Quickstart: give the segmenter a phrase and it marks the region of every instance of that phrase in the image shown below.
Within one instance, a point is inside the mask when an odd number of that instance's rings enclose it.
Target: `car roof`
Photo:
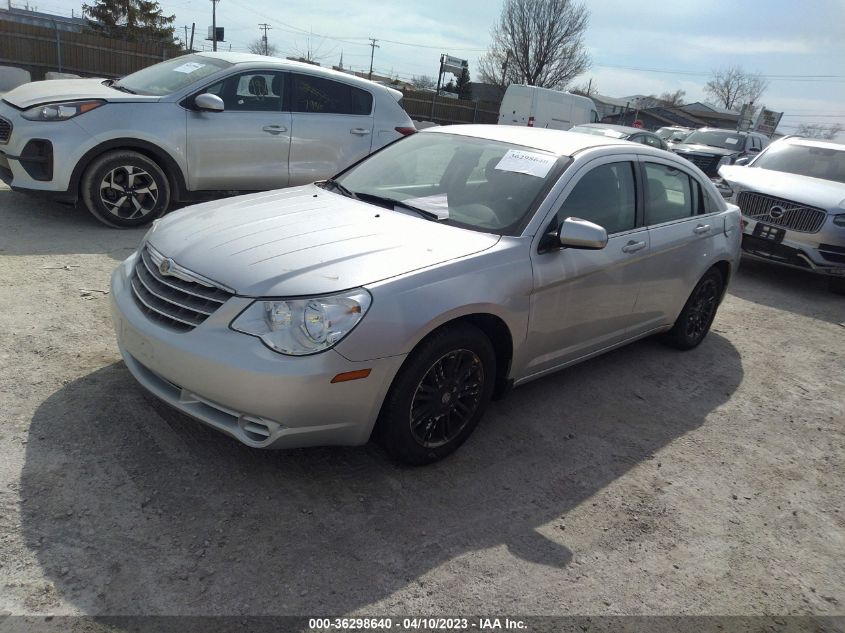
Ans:
[[[456,134],[504,142],[545,151],[561,156],[571,156],[579,151],[590,148],[610,145],[630,147],[640,147],[625,140],[566,131],[539,128],[490,124],[466,124],[434,127],[419,131],[420,134],[439,133]]]
[[[609,129],[631,135],[631,134],[642,133],[653,134],[653,132],[640,128],[625,126],[614,124],[591,123],[589,124],[581,124],[573,127],[585,127],[603,129]]]
[[[777,142],[782,143],[812,147],[817,147],[826,149],[830,149],[838,151],[845,151],[845,144],[837,141],[831,140],[813,139],[805,137],[788,137],[790,138],[781,139]]]
[[[350,83],[356,84],[371,90],[375,87],[390,92],[397,100],[403,95],[400,91],[348,73],[341,72],[307,63],[283,58],[246,53],[228,52],[200,52],[194,54],[199,56],[216,58],[234,64],[240,64],[266,66],[275,66],[281,69],[290,70],[297,70],[341,80]]]

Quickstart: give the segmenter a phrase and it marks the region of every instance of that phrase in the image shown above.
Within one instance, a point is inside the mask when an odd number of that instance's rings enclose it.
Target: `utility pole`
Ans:
[[[190,42],[189,47],[189,51],[193,52],[193,47],[195,31],[195,22],[193,22],[191,28]]]
[[[507,81],[507,73],[510,55],[509,49],[506,53],[506,58],[502,65],[502,80],[501,85],[504,87]]]
[[[265,23],[261,23],[257,26],[264,31],[263,37],[264,53],[265,57],[269,55],[269,48],[267,35],[267,31],[273,28],[269,24]]]
[[[369,38],[371,43],[370,42],[371,50],[371,59],[369,72],[368,79],[372,79],[373,66],[374,50],[376,48],[381,48],[375,43],[378,41],[377,39]]]
[[[211,0],[213,6],[212,37],[212,50],[216,52],[217,50],[216,27],[216,5],[221,0]]]
[[[185,31],[185,36],[184,45],[186,50],[188,50],[187,45],[188,47],[188,25],[184,25],[183,27]]]

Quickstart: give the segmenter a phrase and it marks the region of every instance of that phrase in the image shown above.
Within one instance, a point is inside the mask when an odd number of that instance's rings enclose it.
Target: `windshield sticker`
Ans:
[[[404,203],[435,214],[439,220],[444,220],[449,218],[449,206],[446,193],[428,196],[408,199],[401,201]]]
[[[174,72],[189,74],[199,69],[204,67],[206,64],[199,63],[195,62],[188,62],[173,69]]]
[[[735,145],[739,142],[739,138],[730,137],[725,138],[725,143],[733,145]]]
[[[507,152],[498,163],[495,168],[497,170],[520,173],[542,178],[546,177],[550,170],[557,160],[557,157],[538,153],[511,149]]]

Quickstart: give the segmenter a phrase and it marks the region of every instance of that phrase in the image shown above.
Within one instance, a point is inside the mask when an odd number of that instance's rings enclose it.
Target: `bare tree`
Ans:
[[[484,82],[502,85],[517,83],[560,89],[565,87],[577,76],[589,69],[590,60],[584,48],[583,37],[588,24],[589,12],[582,4],[577,4],[572,0],[506,0],[499,21],[491,31],[493,41],[488,51],[479,61],[479,75]]]
[[[683,90],[679,89],[672,92],[663,92],[658,98],[658,100],[667,106],[674,107],[684,105],[684,99],[686,92]]]
[[[277,47],[273,44],[265,41],[263,37],[255,40],[249,44],[248,49],[253,54],[273,56],[278,56],[279,51]]]
[[[594,94],[598,94],[598,89],[596,81],[590,81],[570,88],[570,92],[583,96],[590,97]]]
[[[410,83],[417,89],[422,90],[432,90],[436,87],[436,83],[432,77],[425,75],[421,75],[419,76],[412,76]]]
[[[842,124],[838,123],[827,125],[812,123],[801,124],[797,127],[796,134],[807,137],[820,139],[831,140],[844,130]]]
[[[732,110],[737,108],[744,103],[757,102],[768,87],[768,82],[758,73],[745,72],[739,65],[714,71],[712,77],[707,83],[704,89],[705,93],[712,97],[717,104]]]

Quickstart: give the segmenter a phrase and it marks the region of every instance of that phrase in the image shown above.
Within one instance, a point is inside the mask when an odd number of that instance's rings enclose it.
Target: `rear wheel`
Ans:
[[[112,227],[130,228],[144,225],[159,217],[167,210],[170,200],[170,187],[164,172],[153,160],[137,152],[125,150],[106,153],[93,161],[86,171],[81,184],[82,199],[88,209],[98,220]]]
[[[394,382],[382,408],[376,435],[387,452],[394,458],[407,464],[420,465],[440,460],[454,451],[469,437],[482,416],[491,398],[495,381],[496,363],[493,347],[486,335],[477,328],[468,324],[447,327],[433,333],[412,352]]]
[[[699,345],[709,331],[718,307],[724,283],[720,271],[711,268],[698,282],[672,328],[660,338],[663,342],[673,347],[684,350],[691,349]]]

